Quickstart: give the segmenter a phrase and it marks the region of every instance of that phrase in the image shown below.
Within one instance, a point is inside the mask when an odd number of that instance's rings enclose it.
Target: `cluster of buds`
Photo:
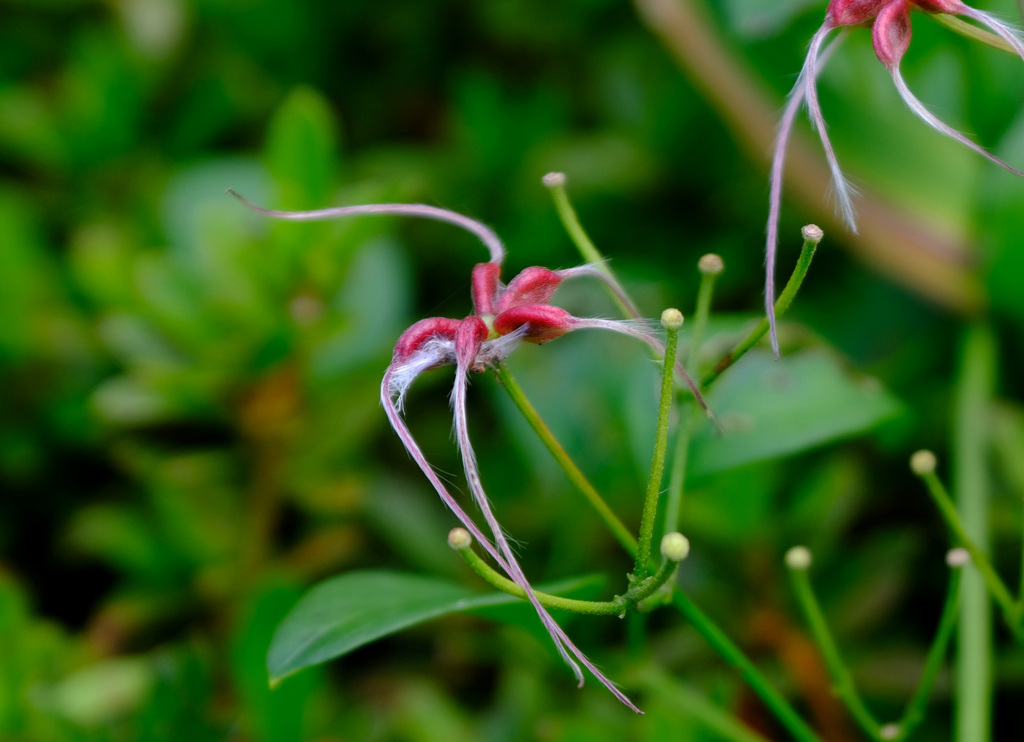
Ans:
[[[1024,60],[1024,43],[1015,30],[989,14],[966,5],[958,0],[832,0],[828,6],[823,24],[812,38],[803,68],[789,97],[780,125],[775,147],[771,175],[769,216],[767,229],[765,298],[773,348],[778,357],[774,309],[774,270],[777,247],[784,158],[789,136],[798,111],[806,103],[811,121],[822,143],[831,172],[837,210],[852,230],[856,232],[853,190],[843,174],[828,136],[817,93],[816,79],[833,48],[824,46],[827,37],[835,29],[870,24],[874,50],[879,60],[888,70],[900,95],[912,112],[933,128],[972,149],[1010,172],[1020,176],[1024,175],[936,117],[908,88],[900,71],[900,64],[911,40],[910,11],[915,8],[929,13],[962,16],[987,27],[1000,37]]]
[[[462,319],[430,318],[413,323],[399,338],[381,384],[381,401],[390,422],[406,449],[446,505],[506,575],[524,591],[563,659],[572,669],[581,686],[583,682],[582,664],[626,706],[641,713],[577,648],[536,597],[491,506],[484,489],[469,434],[466,400],[470,372],[481,372],[504,361],[521,342],[541,344],[580,329],[602,329],[630,335],[662,354],[664,347],[647,322],[576,317],[549,302],[562,281],[586,275],[604,281],[627,305],[631,304],[618,283],[605,272],[590,264],[558,271],[536,266],[525,269],[504,286],[499,278],[506,249],[488,226],[454,212],[426,205],[382,204],[293,212],[262,209],[231,192],[244,203],[265,216],[296,221],[314,221],[360,215],[385,214],[418,217],[448,222],[471,232],[483,242],[490,254],[490,261],[474,266],[470,283],[474,313]],[[451,396],[455,431],[469,490],[492,535],[486,536],[438,477],[411,433],[402,415],[406,392],[423,372],[443,366],[455,366],[455,380]],[[677,363],[676,370],[683,376],[699,404],[707,409],[694,382]]]

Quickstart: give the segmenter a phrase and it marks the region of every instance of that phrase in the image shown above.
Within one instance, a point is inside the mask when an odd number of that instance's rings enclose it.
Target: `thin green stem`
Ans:
[[[535,596],[541,604],[547,607],[587,615],[611,615],[622,616],[631,608],[654,594],[673,576],[678,566],[677,562],[663,559],[660,568],[654,576],[634,585],[623,595],[617,596],[611,601],[588,601],[565,598],[533,590]],[[475,572],[489,584],[501,591],[526,600],[526,591],[520,586],[496,572],[473,549],[471,545],[455,549],[470,567]]]
[[[795,739],[799,742],[821,742],[821,740],[785,699],[767,680],[756,667],[728,637],[681,591],[676,591],[673,597],[673,603],[679,612],[727,663],[739,672],[744,681],[759,697]]]
[[[699,265],[701,276],[693,319],[689,324],[690,328],[690,345],[686,365],[686,371],[695,379],[698,375],[699,354],[708,322],[715,282],[722,269],[722,262],[720,256],[710,254],[703,256],[700,260]]]
[[[814,593],[811,585],[807,568],[790,568],[789,571],[795,594],[833,680],[834,691],[845,704],[859,725],[877,742],[883,742],[880,732],[881,726],[867,707],[857,691],[851,674],[843,661]]]
[[[495,371],[499,382],[537,435],[576,488],[581,492],[625,550],[633,557],[637,552],[637,541],[607,504],[564,449],[541,418],[507,368],[504,364],[499,364]]]
[[[679,421],[667,492],[664,525],[664,533],[679,531],[690,440],[696,420],[689,400],[683,400],[680,406]],[[687,360],[687,371],[693,379],[698,377],[699,355],[708,321],[715,280],[723,268],[721,258],[716,255],[704,255],[699,263],[702,276],[698,291],[696,306],[691,326],[689,354]]]
[[[776,317],[780,319],[788,309],[797,293],[808,271],[818,245],[823,236],[820,229],[812,225],[808,225],[803,230],[804,242],[795,269],[775,304]],[[702,380],[700,386],[705,388],[754,346],[770,330],[768,321],[765,317],[750,334],[722,358]]]
[[[666,327],[667,335],[655,443],[650,474],[646,491],[641,521],[634,574],[637,579],[644,579],[649,573],[648,563],[650,559],[654,528],[662,482],[668,438],[668,426],[673,398],[674,369],[679,330],[682,324],[682,315],[676,310],[665,310],[662,323]],[[678,316],[678,322],[666,321],[670,312],[674,312],[673,319]]]
[[[974,564],[965,567],[958,637],[955,688],[955,719],[956,739],[965,742],[990,739],[993,685],[992,670],[993,646],[991,620],[991,599],[986,589],[1002,583],[990,579],[996,575],[983,555],[988,546],[989,488],[986,464],[988,448],[988,416],[994,384],[996,350],[994,337],[984,321],[968,327],[964,340],[955,396],[953,434],[954,489],[956,493],[958,509],[952,508],[950,499],[936,477],[925,479],[929,490],[950,526],[971,554]],[[997,588],[992,594],[1001,604],[1005,616],[1009,606],[1002,591]],[[1019,627],[1013,621],[1016,637],[1021,638]]]
[[[895,740],[906,740],[924,717],[926,705],[946,655],[957,619],[957,610],[960,593],[962,569],[958,567],[953,567],[951,573],[944,604],[938,627],[924,666],[921,679],[914,695],[908,703],[903,715],[897,725],[899,732]]]
[[[604,275],[609,285],[609,292],[626,316],[638,318],[642,316],[636,306],[628,296],[607,264],[605,259],[584,230],[568,197],[566,189],[566,176],[561,173],[550,173],[544,177],[543,182],[551,193],[556,210],[566,231],[586,262],[591,264]]]
[[[1007,624],[1018,640],[1024,643],[1024,630],[1021,626],[1021,606],[1014,599],[1005,584],[998,575],[983,552],[968,534],[962,518],[946,489],[936,474],[932,471],[921,476],[936,506],[952,533],[956,544],[967,550],[971,557],[971,561],[983,580],[983,585],[999,606]]]
[[[1009,43],[997,35],[972,25],[957,17],[949,14],[935,13],[937,14],[929,14],[936,22],[957,33],[972,40],[978,41],[999,50],[1012,54],[1016,56],[1017,52]]]

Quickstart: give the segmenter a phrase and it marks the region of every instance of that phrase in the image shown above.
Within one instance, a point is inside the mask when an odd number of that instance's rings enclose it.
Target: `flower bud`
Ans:
[[[713,253],[702,255],[698,262],[698,269],[703,274],[716,276],[724,270],[724,262],[720,256]]]
[[[959,568],[965,566],[970,560],[970,553],[964,548],[961,547],[952,549],[946,553],[946,562],[949,567],[954,568]]]
[[[523,341],[539,344],[557,338],[573,329],[573,317],[562,308],[546,305],[529,305],[513,307],[497,315],[494,320],[494,329],[500,335],[506,335],[526,325],[526,333],[523,337]]]
[[[872,37],[875,53],[879,60],[891,71],[897,67],[908,48],[911,40],[910,4],[905,0],[894,0],[880,11],[872,27]]]
[[[673,308],[669,308],[664,310],[661,316],[661,322],[662,326],[669,330],[673,330],[678,331],[682,326],[684,322],[684,318],[682,314],[678,309]]]
[[[820,227],[814,224],[807,224],[801,230],[802,237],[805,241],[817,244],[824,238],[824,232]]]
[[[460,321],[455,338],[455,354],[457,364],[470,368],[474,366],[482,344],[488,336],[490,331],[483,319],[473,314]]]
[[[492,262],[478,264],[473,268],[471,276],[471,293],[476,315],[495,314],[494,301],[498,291],[500,270],[500,265]]]
[[[913,454],[910,460],[910,467],[913,473],[920,477],[934,473],[937,463],[934,453],[928,450],[919,450]]]
[[[891,740],[898,739],[902,732],[900,725],[893,723],[888,723],[879,728],[879,737],[884,740]]]
[[[454,339],[460,324],[458,320],[443,318],[428,318],[419,321],[410,326],[400,337],[396,344],[394,352],[394,359],[400,362],[406,360],[422,347],[427,341],[438,337],[450,340]]]
[[[670,561],[676,562],[680,562],[688,556],[690,549],[690,544],[688,539],[680,533],[676,532],[672,532],[665,535],[661,541],[660,550],[663,557]]]
[[[450,548],[457,551],[469,548],[472,544],[472,537],[466,529],[461,527],[455,527],[448,533],[448,544]]]
[[[498,300],[495,313],[500,313],[510,308],[533,304],[542,305],[548,303],[561,281],[560,276],[555,272],[543,267],[534,266],[525,269],[512,279]]]
[[[958,0],[913,0],[913,3],[923,10],[930,13],[962,14],[965,8],[964,4]]]
[[[832,0],[827,9],[826,20],[831,23],[832,28],[850,25],[855,25],[867,22],[875,18],[878,14],[891,0]]]
[[[787,567],[793,570],[807,570],[811,566],[813,559],[810,550],[803,546],[796,546],[789,549],[785,555],[785,562]]]
[[[567,178],[565,174],[561,172],[550,172],[542,177],[542,184],[548,188],[556,188],[566,186]]]

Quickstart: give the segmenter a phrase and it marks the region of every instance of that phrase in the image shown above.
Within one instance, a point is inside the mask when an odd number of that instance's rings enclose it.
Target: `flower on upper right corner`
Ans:
[[[1024,173],[1006,163],[937,117],[911,92],[901,74],[900,63],[911,42],[911,11],[962,16],[988,28],[1006,42],[1017,55],[1024,59],[1024,40],[1016,29],[993,16],[956,0],[832,0],[828,6],[823,24],[811,39],[804,66],[790,95],[779,126],[772,162],[766,246],[766,277],[765,298],[773,349],[778,357],[778,345],[774,312],[774,272],[781,204],[783,166],[789,137],[799,109],[806,104],[811,122],[822,143],[831,172],[837,210],[852,230],[856,232],[855,209],[853,203],[854,191],[843,174],[827,133],[817,94],[816,80],[821,68],[834,49],[834,45],[825,46],[826,39],[833,30],[856,26],[870,26],[875,54],[889,72],[899,94],[912,112],[934,129],[968,147],[1013,174],[1024,177]]]

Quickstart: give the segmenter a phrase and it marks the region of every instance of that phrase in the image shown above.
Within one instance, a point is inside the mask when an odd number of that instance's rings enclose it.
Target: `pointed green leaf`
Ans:
[[[416,624],[450,614],[479,608],[520,603],[518,598],[502,593],[481,594],[449,581],[406,573],[387,571],[362,571],[348,573],[331,578],[313,587],[287,615],[276,631],[267,656],[268,673],[272,685],[305,668],[342,656],[356,648]],[[593,582],[590,577],[537,588],[546,592],[565,592]]]
[[[874,379],[857,377],[842,367],[835,355],[818,350],[809,350],[774,361],[769,353],[751,352],[718,381],[707,396],[708,403],[725,429],[726,435],[719,434],[706,424],[694,438],[691,458],[693,475],[707,475],[750,463],[791,454],[869,430],[900,411],[900,402]]]

